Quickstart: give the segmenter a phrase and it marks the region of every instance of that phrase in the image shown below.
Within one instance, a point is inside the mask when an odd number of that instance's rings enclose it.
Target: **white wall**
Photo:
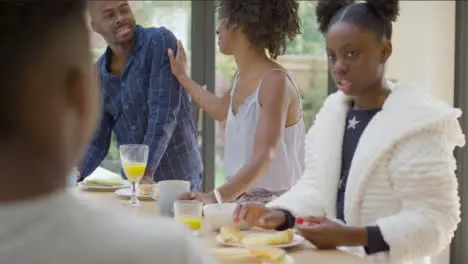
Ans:
[[[400,17],[394,26],[393,45],[393,54],[388,63],[387,68],[387,78],[396,80],[406,82],[415,82],[427,88],[429,92],[436,97],[453,105],[454,87],[455,30],[455,1],[400,1],[401,8]],[[449,264],[449,249],[446,250],[433,258],[433,264]]]
[[[400,1],[401,8],[400,17],[394,26],[393,47],[393,54],[388,63],[387,68],[387,77],[391,79],[396,79],[400,81],[408,81],[415,82],[426,87],[434,95],[450,103],[453,103],[454,82],[455,32],[455,1]]]

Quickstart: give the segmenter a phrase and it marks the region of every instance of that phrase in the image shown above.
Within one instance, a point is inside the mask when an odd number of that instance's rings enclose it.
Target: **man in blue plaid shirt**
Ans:
[[[88,176],[97,168],[108,152],[112,131],[115,135],[118,144],[145,144],[149,146],[149,154],[147,170],[144,176],[151,177],[155,181],[179,179],[191,181],[192,190],[199,190],[201,186],[202,165],[199,151],[196,128],[194,120],[191,99],[171,73],[169,59],[167,53],[168,48],[176,49],[177,41],[172,32],[165,28],[146,28],[136,25],[131,9],[127,1],[90,1],[91,27],[104,38],[109,46],[97,63],[104,102],[101,124],[90,145],[79,169],[81,178]]]

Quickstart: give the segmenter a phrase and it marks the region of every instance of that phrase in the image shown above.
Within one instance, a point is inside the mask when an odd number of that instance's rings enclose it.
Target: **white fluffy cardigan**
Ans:
[[[385,240],[390,246],[390,252],[369,256],[375,263],[410,264],[430,263],[429,257],[444,249],[450,243],[460,219],[460,206],[455,173],[456,163],[453,154],[454,147],[464,145],[465,139],[457,120],[461,111],[425,95],[414,86],[398,84],[392,86],[392,92],[381,110],[368,125],[362,135],[353,159],[346,188],[345,201],[345,217],[347,224],[355,226],[378,225]],[[325,209],[328,217],[335,218],[337,193],[340,171],[342,143],[349,100],[342,92],[336,92],[326,100],[306,138],[306,169],[301,179],[291,190],[272,202],[267,206],[287,209],[297,215],[309,215],[319,207]]]

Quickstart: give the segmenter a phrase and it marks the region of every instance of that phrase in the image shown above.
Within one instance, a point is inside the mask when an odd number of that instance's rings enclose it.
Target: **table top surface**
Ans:
[[[339,250],[317,250],[309,243],[307,242],[299,246],[291,248],[286,250],[288,255],[290,255],[294,260],[294,264],[319,263],[335,263],[358,264],[366,264],[370,263],[369,261],[349,254]],[[142,201],[141,207],[133,208],[128,204],[127,204],[121,199],[116,196],[113,192],[97,192],[81,190],[77,187],[76,194],[84,200],[89,200],[89,202],[102,204],[108,206],[128,207],[129,211],[135,209],[140,213],[147,215],[151,215],[158,216],[158,206],[156,201]],[[214,234],[203,234],[201,237],[206,245],[208,247],[212,248],[217,247]]]

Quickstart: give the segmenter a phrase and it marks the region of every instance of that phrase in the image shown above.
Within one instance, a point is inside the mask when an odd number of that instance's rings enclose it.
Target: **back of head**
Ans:
[[[299,5],[296,0],[245,0],[241,1],[237,0],[221,0],[219,4],[220,12],[220,17],[226,19],[226,24],[227,28],[241,28],[247,39],[252,45],[265,48],[268,52],[272,59],[276,59],[280,55],[284,54],[287,41],[294,39],[297,35],[301,33],[301,24],[298,12]]]
[[[36,172],[22,179],[19,175],[9,175],[7,180],[8,172],[4,172],[0,178],[0,187],[6,181],[10,186],[31,180],[40,182],[39,188],[49,185],[44,175],[64,175],[76,160],[90,136],[94,122],[90,111],[97,107],[99,98],[91,86],[91,70],[92,60],[89,47],[89,39],[85,19],[86,0],[60,0],[54,1],[32,0],[24,1],[6,0],[0,2],[0,34],[2,38],[0,45],[1,58],[0,75],[1,84],[0,91],[0,142],[2,146],[0,153],[1,166],[7,171],[11,169],[15,174],[27,174],[28,169]],[[17,166],[22,163],[29,166]]]
[[[1,56],[2,62],[0,70],[2,85],[0,92],[0,96],[2,111],[0,111],[0,135],[1,139],[9,138],[15,134],[14,114],[13,111],[3,111],[5,110],[11,110],[15,103],[14,99],[21,95],[22,78],[28,61],[35,55],[38,50],[43,49],[47,42],[45,34],[60,22],[66,19],[67,13],[71,10],[80,8],[73,5],[79,4],[83,5],[82,1],[39,1],[41,0],[21,1],[7,0],[0,2],[0,33],[2,37],[0,44]]]

